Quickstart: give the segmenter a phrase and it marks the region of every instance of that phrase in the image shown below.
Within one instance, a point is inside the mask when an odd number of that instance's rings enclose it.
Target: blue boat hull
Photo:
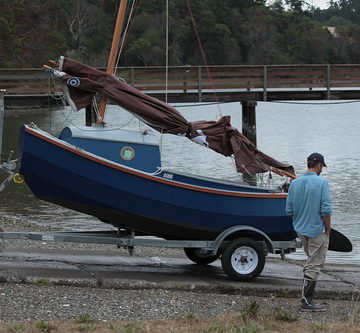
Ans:
[[[263,231],[273,240],[291,240],[296,237],[291,220],[285,213],[286,194],[276,193],[249,191],[245,188],[195,179],[186,176],[176,177],[164,173],[154,175],[124,166],[77,148],[36,129],[24,126],[21,130],[21,166],[20,171],[24,176],[26,182],[36,197],[78,211],[94,216],[105,222],[115,226],[169,239],[192,239],[207,240],[214,239],[220,232],[234,225],[248,225]]]

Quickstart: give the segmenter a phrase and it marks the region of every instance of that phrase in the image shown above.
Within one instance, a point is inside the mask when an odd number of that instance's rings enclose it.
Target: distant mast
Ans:
[[[113,74],[115,69],[116,59],[118,54],[122,28],[124,20],[127,4],[127,0],[121,0],[119,8],[116,22],[114,30],[112,42],[109,56],[108,60],[107,69],[106,73]],[[99,116],[97,119],[96,123],[100,125],[104,125],[105,114],[106,112],[106,107],[109,100],[105,97],[101,97],[99,105]]]

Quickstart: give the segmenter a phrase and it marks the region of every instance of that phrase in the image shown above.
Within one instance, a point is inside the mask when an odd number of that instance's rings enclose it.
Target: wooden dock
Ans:
[[[168,68],[168,83],[165,87],[166,67],[122,67],[117,69],[117,76],[138,89],[159,99],[177,103],[182,102],[214,102],[293,100],[329,100],[360,99],[360,65],[326,65],[295,65],[211,66],[207,69],[202,66],[177,66]],[[41,69],[0,69],[0,89],[6,89],[5,96],[5,108],[27,108],[42,107],[52,105],[61,105],[61,89],[58,80]]]

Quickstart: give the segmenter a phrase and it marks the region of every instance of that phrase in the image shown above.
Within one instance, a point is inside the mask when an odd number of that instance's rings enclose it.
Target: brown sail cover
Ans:
[[[89,105],[95,93],[99,93],[128,111],[148,125],[160,132],[178,135],[183,135],[196,142],[206,146],[225,156],[234,156],[238,173],[253,174],[265,172],[274,167],[294,174],[294,170],[291,165],[279,162],[260,151],[249,140],[230,124],[230,116],[224,116],[217,121],[203,121],[189,122],[174,108],[166,103],[149,96],[113,76],[69,58],[61,57],[59,71],[65,72],[62,77],[67,98],[70,104],[76,111]]]

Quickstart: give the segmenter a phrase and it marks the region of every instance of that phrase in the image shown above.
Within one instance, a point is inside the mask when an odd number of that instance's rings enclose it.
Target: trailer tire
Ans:
[[[226,246],[223,252],[221,260],[224,272],[232,279],[238,281],[249,281],[255,279],[263,270],[265,263],[265,255],[263,247],[259,243],[252,239],[248,238],[240,238],[234,240]]]
[[[217,260],[219,256],[211,254],[211,252],[200,248],[184,248],[184,251],[187,257],[192,261],[197,264],[202,265],[206,265],[211,263]]]

